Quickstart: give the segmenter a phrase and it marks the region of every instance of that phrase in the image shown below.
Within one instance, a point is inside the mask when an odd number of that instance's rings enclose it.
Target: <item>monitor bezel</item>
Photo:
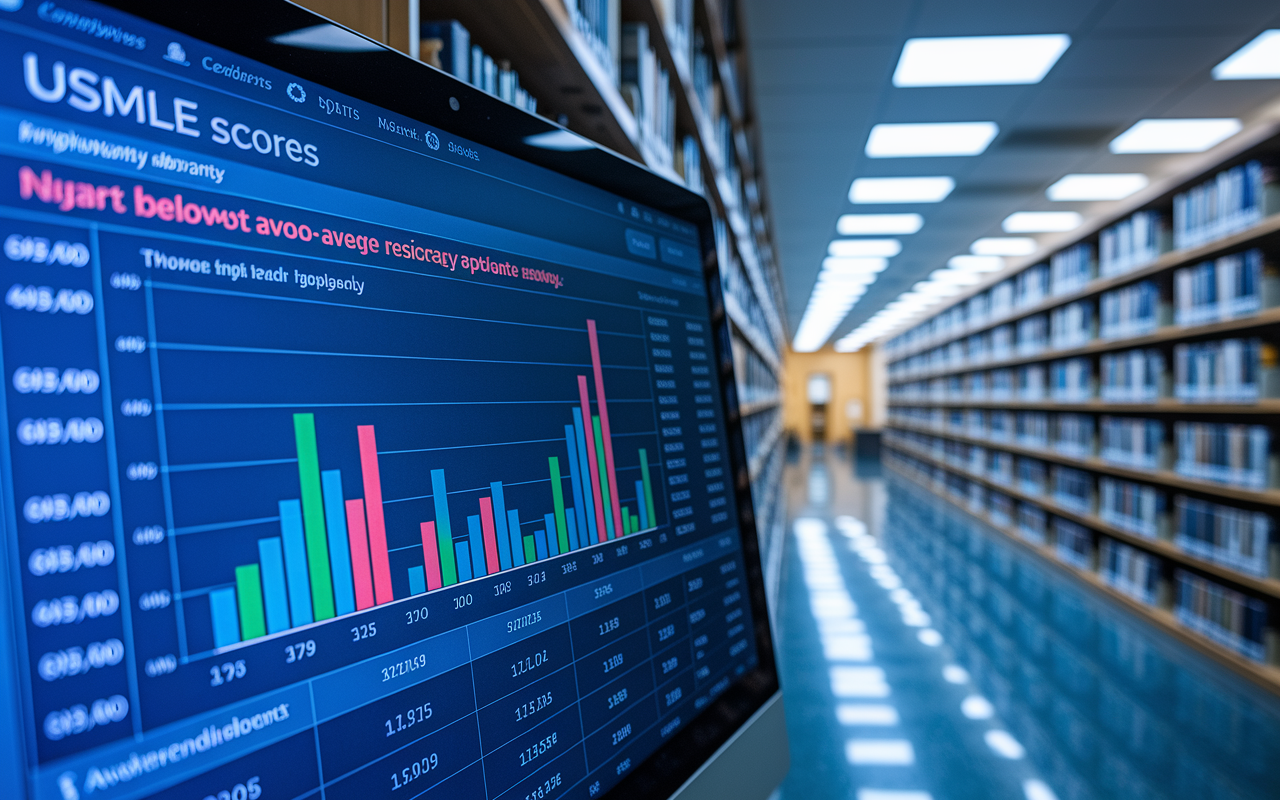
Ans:
[[[693,224],[699,231],[703,279],[707,297],[739,525],[758,658],[756,666],[739,677],[688,724],[605,794],[612,799],[670,797],[780,691],[764,587],[763,569],[751,491],[749,462],[743,438],[729,327],[720,278],[711,210],[706,198],[603,146],[571,151],[550,150],[526,144],[526,137],[564,129],[554,123],[504,102],[444,72],[352,31],[378,47],[374,50],[338,53],[303,49],[271,42],[273,36],[322,23],[340,24],[285,0],[221,0],[217,2],[175,3],[164,0],[96,0],[106,5],[499,151]]]

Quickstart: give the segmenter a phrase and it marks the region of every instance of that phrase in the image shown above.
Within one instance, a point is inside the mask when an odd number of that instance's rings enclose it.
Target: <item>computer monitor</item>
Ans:
[[[0,509],[6,534],[0,560],[0,788],[31,800],[448,798],[765,797],[786,770],[786,746],[710,212],[704,198],[470,86],[279,0],[95,3],[78,0],[0,0],[0,269],[3,273]]]

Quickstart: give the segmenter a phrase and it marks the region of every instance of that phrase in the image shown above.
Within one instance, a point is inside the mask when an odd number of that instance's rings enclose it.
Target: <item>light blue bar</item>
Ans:
[[[449,517],[444,471],[437,469],[430,472],[431,477],[437,535],[447,540],[452,540],[452,535]]]
[[[459,582],[467,581],[473,579],[467,542],[454,542],[456,565],[458,573]]]
[[[285,568],[288,584],[292,626],[296,627],[313,622],[307,559],[306,555],[300,499],[278,501],[284,553]]]
[[[485,555],[481,521],[479,515],[471,515],[467,517],[469,538],[471,553],[472,572],[477,578],[487,574],[487,565]]]
[[[513,564],[515,566],[520,566],[525,564],[523,541],[520,532],[520,525],[518,515],[518,510],[512,509],[507,511],[508,528],[511,541]]]
[[[584,474],[584,501],[582,505],[586,519],[586,529],[588,533],[588,541],[594,543],[598,541],[594,500],[594,496],[591,489],[591,476],[586,474],[590,468],[590,462],[587,453],[581,409],[576,407],[572,410],[574,421],[575,437],[577,441],[579,463]]]
[[[535,553],[539,561],[548,558],[547,539],[546,532],[542,528],[534,531],[535,549]]]
[[[544,521],[546,525],[546,530],[550,533],[547,537],[549,555],[559,555],[557,536],[553,533],[556,529],[554,514],[545,514]]]
[[[346,523],[341,474],[339,470],[329,470],[321,472],[326,527],[328,539],[336,612],[338,616],[355,612],[353,580]]]
[[[638,508],[640,524],[640,530],[646,530],[650,528],[650,523],[648,519],[648,515],[643,480],[635,480],[636,498],[636,503]]]
[[[275,633],[286,630],[290,627],[286,589],[286,581],[281,541],[278,537],[258,540],[258,547],[265,604],[266,624],[268,633]]]
[[[578,456],[578,451],[575,426],[566,424],[565,429],[568,453],[572,491],[574,500],[574,508],[566,514],[570,520],[569,529],[571,550],[587,545],[585,541],[579,541],[573,531],[582,531],[584,540],[587,529],[584,511],[584,489],[581,466]],[[576,527],[571,522],[576,516]],[[588,494],[590,489],[585,489]]]
[[[217,648],[229,646],[240,641],[239,624],[235,588],[225,588],[212,591],[209,596],[213,627],[214,643]]]
[[[417,595],[425,592],[426,588],[424,572],[424,568],[420,566],[409,567],[408,576],[411,595]]]
[[[566,514],[568,532],[568,536],[570,544],[571,550],[579,549],[582,545],[578,540],[578,531],[574,516],[571,512]],[[567,511],[572,512],[573,508]]]
[[[511,551],[502,483],[499,481],[490,483],[496,536],[501,570],[511,569],[512,565]]]

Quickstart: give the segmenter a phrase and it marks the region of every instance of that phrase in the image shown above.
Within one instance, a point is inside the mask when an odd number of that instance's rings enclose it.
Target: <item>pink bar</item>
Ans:
[[[589,462],[589,470],[594,502],[594,507],[597,525],[598,541],[602,542],[607,539],[607,530],[605,522],[598,467],[588,393],[587,377],[579,375],[578,379],[581,409],[587,454]]]
[[[374,606],[374,597],[366,531],[364,501],[360,499],[346,500],[346,508],[348,535],[350,546],[356,605],[358,611]]]
[[[420,524],[424,556],[425,576],[428,590],[434,590],[443,587],[434,520],[430,522],[424,522]]]
[[[482,530],[488,574],[494,574],[500,571],[500,564],[498,552],[492,502],[492,497],[481,497],[479,501]]]
[[[591,351],[596,392],[596,399],[601,421],[601,431],[605,456],[615,537],[621,537],[623,533],[610,431],[595,321],[588,318],[587,322]]]
[[[392,602],[393,596],[381,491],[374,426],[361,424],[358,428],[358,435],[364,490],[375,595],[377,604]]]

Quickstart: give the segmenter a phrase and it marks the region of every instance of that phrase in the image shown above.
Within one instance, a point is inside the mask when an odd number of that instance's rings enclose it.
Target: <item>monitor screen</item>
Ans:
[[[307,24],[277,37],[277,62],[90,1],[0,0],[0,344],[4,609],[0,634],[0,783],[40,800],[95,798],[597,798],[641,771],[772,659],[759,600],[739,430],[726,422],[727,336],[711,314],[716,282],[711,227],[452,132],[448,121],[417,117],[333,88],[316,69],[282,72],[299,46],[334,60],[378,48],[282,2],[254,6]],[[470,91],[496,126],[532,118]],[[406,74],[448,89],[453,79],[383,51]],[[193,32],[230,6],[188,7]],[[538,121],[553,152],[573,137]]]

